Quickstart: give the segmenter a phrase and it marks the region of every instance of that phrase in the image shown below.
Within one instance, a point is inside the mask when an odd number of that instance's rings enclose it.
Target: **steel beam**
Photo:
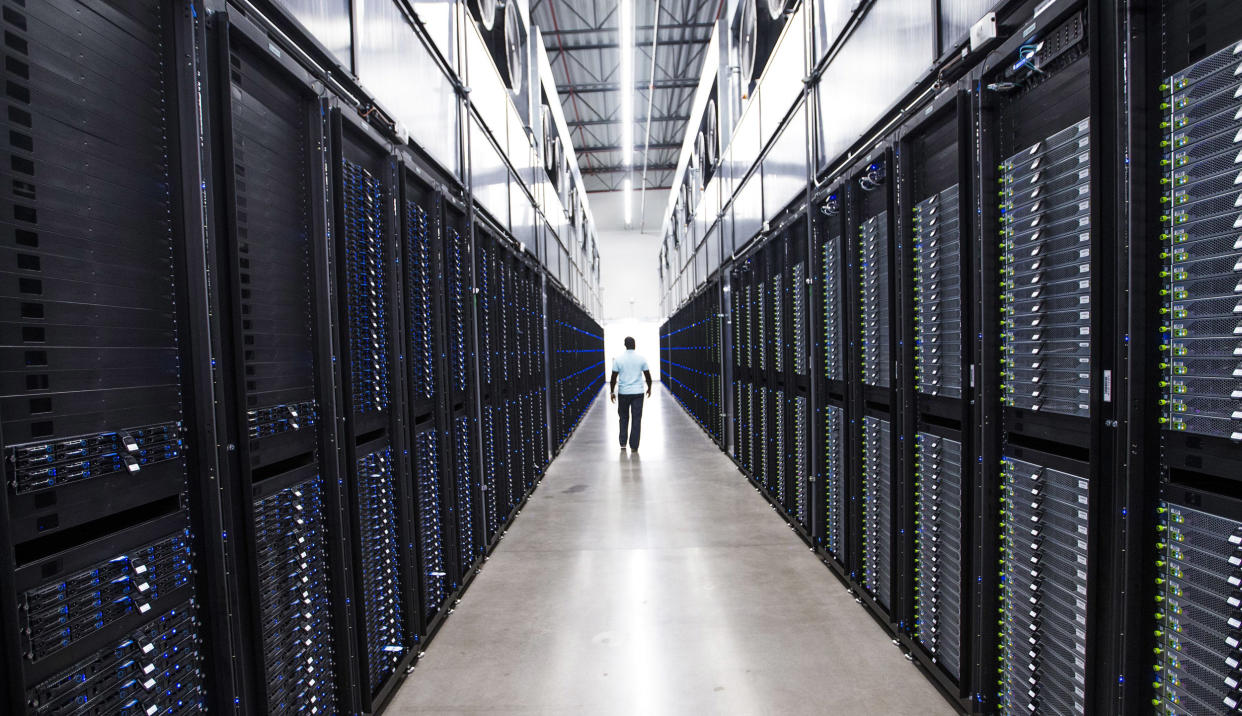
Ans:
[[[620,124],[620,119],[615,117],[596,119],[567,121],[568,127],[608,125]],[[653,123],[662,122],[685,122],[690,119],[689,115],[660,116],[658,115],[650,118]],[[641,118],[635,118],[635,123],[645,123],[647,120],[646,116]]]
[[[621,173],[633,171],[634,167],[617,165],[618,166],[600,166],[580,169],[582,175],[586,176],[595,175],[603,175]],[[662,164],[658,165],[649,165],[648,171],[671,171],[676,169],[676,164]]]
[[[620,83],[614,82],[605,82],[603,83],[586,83],[558,86],[558,91],[568,94],[577,94],[607,92],[615,92],[621,89]],[[672,79],[670,80],[660,80],[655,83],[654,89],[658,90],[665,89],[682,89],[698,87],[698,79]],[[643,90],[647,89],[646,83],[640,82],[633,87],[637,90]]]

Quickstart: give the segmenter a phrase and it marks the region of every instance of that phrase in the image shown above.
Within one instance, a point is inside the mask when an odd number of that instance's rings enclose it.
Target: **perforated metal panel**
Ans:
[[[915,516],[914,635],[940,664],[955,677],[960,677],[962,629],[961,617],[962,611],[961,585],[965,543],[962,528],[965,518],[962,507],[962,446],[960,442],[923,432],[917,434],[915,481]]]
[[[960,398],[962,393],[962,296],[959,200],[958,187],[955,185],[918,203],[914,209],[914,242],[915,272],[914,299],[916,308],[915,325],[915,380],[917,390],[923,394]]]
[[[886,388],[891,384],[891,329],[889,313],[890,301],[889,294],[890,286],[887,212],[882,212],[862,223],[859,228],[860,238],[860,265],[862,293],[861,305],[863,382],[868,385]]]
[[[1032,710],[1057,713],[1085,713],[1086,707],[1088,651],[1087,626],[1089,534],[1089,485],[1087,479],[1015,457],[1003,458],[1004,503],[1003,531],[1005,538],[1002,569],[1001,652],[1001,692],[1006,713],[1026,713]]]
[[[862,533],[863,583],[883,607],[887,608],[891,605],[892,557],[892,486],[893,477],[891,441],[891,423],[887,420],[865,415],[863,422],[863,529]]]
[[[1239,312],[1242,308],[1237,289],[1237,270],[1242,254],[1237,235],[1237,207],[1242,198],[1237,181],[1236,135],[1242,128],[1235,101],[1239,85],[1236,68],[1242,43],[1235,43],[1166,79],[1162,86],[1166,152],[1162,160],[1165,215],[1166,309],[1163,331],[1165,409],[1162,422],[1170,430],[1242,440],[1242,368]]]
[[[1242,522],[1188,507],[1162,502],[1160,508],[1157,569],[1160,576],[1156,614],[1158,644],[1155,667],[1157,696],[1161,700],[1155,711],[1162,714],[1235,712],[1242,704],[1242,687],[1237,676],[1240,664],[1238,630],[1242,620],[1242,603],[1238,590],[1242,582]]]
[[[1002,165],[1003,259],[1003,299],[1005,308],[1003,347],[1005,354],[1003,385],[1005,403],[1014,407],[1083,417],[1090,414],[1091,325],[1090,126],[1086,119],[1006,159]]]

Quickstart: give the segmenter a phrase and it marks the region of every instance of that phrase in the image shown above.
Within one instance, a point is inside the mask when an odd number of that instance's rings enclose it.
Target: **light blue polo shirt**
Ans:
[[[634,350],[628,348],[622,355],[614,357],[612,371],[618,373],[618,393],[626,395],[645,393],[645,383],[642,371],[648,371],[648,365],[645,359]]]

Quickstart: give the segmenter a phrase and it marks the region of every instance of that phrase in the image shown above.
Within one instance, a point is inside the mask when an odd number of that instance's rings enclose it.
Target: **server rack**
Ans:
[[[185,207],[173,189],[183,164],[197,165],[194,147],[181,147],[182,77],[175,59],[193,32],[185,16],[160,2],[137,2],[120,11],[107,6],[84,8],[72,3],[4,4],[7,162],[2,256],[6,374],[1,425],[7,477],[0,498],[0,632],[5,662],[4,703],[11,713],[76,705],[109,710],[127,704],[179,713],[203,710],[218,684],[209,678],[208,634],[209,616],[199,607],[208,600],[209,556],[220,553],[203,501],[210,427],[203,425],[201,372],[186,369],[206,332],[195,314],[203,282],[189,269],[202,267],[187,241]],[[81,84],[66,79],[66,73],[90,78]]]
[[[447,294],[444,290],[444,225],[448,216],[447,205],[460,215],[460,206],[445,188],[428,176],[411,156],[402,154],[399,165],[402,284],[404,288],[404,333],[406,402],[410,477],[413,506],[412,527],[417,554],[417,569],[418,605],[418,633],[421,641],[435,631],[441,621],[445,602],[460,586],[453,481],[448,478],[455,443],[444,424],[449,413],[446,399],[445,326]]]
[[[999,709],[1008,712],[1038,709],[1085,713],[1103,694],[1098,668],[1104,665],[1097,592],[1108,592],[1109,584],[1099,562],[1106,552],[1112,510],[1107,507],[1113,454],[1102,433],[1113,413],[1111,387],[1116,368],[1111,334],[1115,281],[1102,262],[1114,252],[1115,233],[1111,230],[1112,176],[1107,170],[1113,155],[1099,134],[1110,121],[1096,94],[1104,72],[1099,55],[1110,53],[1099,15],[1067,2],[1039,20],[1047,35],[1058,40],[1037,50],[1024,49],[1020,37],[1001,46],[983,67],[983,80],[999,89],[983,94],[980,105],[980,194],[986,197],[997,186],[1001,201],[984,215],[984,236],[994,227],[1001,233],[1002,375],[1002,563]],[[1041,52],[1039,73],[1027,68],[1020,58]]]
[[[848,448],[845,431],[849,429],[847,377],[858,371],[853,365],[856,354],[850,320],[845,309],[847,297],[859,295],[852,285],[852,272],[847,271],[849,251],[844,231],[844,185],[832,186],[815,196],[812,205],[819,208],[810,216],[811,234],[808,240],[814,258],[816,290],[812,316],[813,364],[817,374],[815,401],[814,445],[817,482],[822,486],[814,503],[819,515],[816,539],[843,575],[855,571],[852,550],[858,539],[851,531],[856,521],[852,516],[857,503],[853,496],[854,452]]]
[[[1139,604],[1150,605],[1137,625],[1152,637],[1139,652],[1153,655],[1143,664],[1151,675],[1151,692],[1134,698],[1158,714],[1235,712],[1242,701],[1236,674],[1239,655],[1235,626],[1242,617],[1237,598],[1239,551],[1239,466],[1241,462],[1238,395],[1236,266],[1242,254],[1237,242],[1238,201],[1236,147],[1232,142],[1239,129],[1235,96],[1242,57],[1242,19],[1236,3],[1170,0],[1145,19],[1150,40],[1134,54],[1146,50],[1146,70],[1138,74],[1135,102],[1148,113],[1139,127],[1149,171],[1136,177],[1136,193],[1147,200],[1135,207],[1135,221],[1162,240],[1147,253],[1148,294],[1159,298],[1134,324],[1140,336],[1150,336],[1151,352],[1138,354],[1148,369],[1146,387],[1131,386],[1156,413],[1125,416],[1136,422],[1143,419],[1159,427],[1159,470],[1155,481],[1131,488],[1145,496],[1158,491],[1159,503],[1147,500],[1142,534],[1134,540],[1143,547],[1144,561],[1133,568],[1143,574],[1154,565],[1155,580],[1147,579]]]
[[[989,641],[977,636],[990,631],[997,602],[991,565],[996,563],[999,485],[982,466],[996,462],[981,446],[995,444],[998,436],[990,418],[1000,412],[994,370],[985,370],[980,335],[993,331],[975,282],[998,274],[994,241],[980,242],[973,211],[975,197],[972,104],[965,83],[942,95],[923,112],[921,120],[897,132],[899,184],[899,310],[903,317],[900,334],[902,433],[909,450],[904,475],[910,488],[902,497],[914,536],[909,555],[899,567],[906,576],[901,589],[910,596],[903,636],[911,649],[930,662],[931,672],[960,705],[969,707],[977,690],[988,689],[995,657]]]
[[[417,631],[410,554],[403,546],[411,543],[411,505],[405,447],[404,376],[399,357],[399,317],[404,313],[399,270],[398,216],[395,210],[399,187],[396,164],[387,141],[354,113],[335,109],[330,113],[334,275],[337,287],[343,423],[344,471],[351,531],[353,599],[361,705],[367,711],[382,703],[413,656]]]
[[[552,403],[556,410],[551,423],[553,427],[553,449],[558,452],[599,394],[605,375],[603,331],[599,324],[557,287],[552,286],[548,294],[548,333],[550,350],[549,361],[549,383],[553,392]]]
[[[730,272],[732,359],[733,420],[730,428],[733,433],[731,442],[734,458],[745,473],[753,470],[752,404],[753,386],[751,375],[752,359],[751,344],[753,313],[751,306],[751,287],[749,281],[750,261],[746,260],[735,265]]]
[[[871,600],[891,623],[900,623],[905,613],[905,595],[897,581],[901,575],[894,564],[905,557],[904,505],[896,498],[905,495],[903,473],[909,445],[901,439],[898,426],[900,373],[905,365],[898,365],[897,334],[904,315],[899,312],[898,254],[896,189],[893,174],[893,149],[885,146],[847,172],[849,180],[845,187],[846,256],[857,257],[851,277],[858,298],[846,303],[842,313],[855,318],[848,321],[857,350],[857,379],[847,384],[854,416],[847,442],[855,452],[858,480],[856,492],[848,493],[858,501],[856,534],[858,548],[856,570],[863,600]]]
[[[446,424],[443,428],[446,454],[450,456],[452,474],[453,514],[456,531],[456,582],[461,584],[485,550],[483,490],[478,460],[475,370],[475,330],[474,263],[472,233],[467,214],[452,202],[443,202],[443,279],[446,290],[443,310],[446,359]]]
[[[250,699],[269,713],[289,712],[312,698],[327,711],[352,702],[351,679],[342,672],[355,654],[348,637],[352,623],[339,607],[347,602],[345,539],[335,425],[339,400],[332,365],[334,338],[328,329],[335,317],[328,293],[327,193],[322,170],[328,138],[324,100],[310,88],[311,79],[302,69],[267,52],[252,25],[220,16],[212,29],[218,67],[212,92],[218,141],[217,177],[222,187],[219,254],[224,317],[223,344],[231,357],[224,372],[232,388],[227,397],[230,438],[238,447],[231,471],[237,507],[235,518],[249,555],[240,581],[249,597],[249,625],[262,637],[253,641],[246,669],[253,674]]]
[[[547,385],[549,365],[543,333],[548,322],[544,306],[543,276],[526,255],[490,227],[481,236],[475,267],[478,289],[476,299],[480,394],[480,427],[483,509],[481,520],[489,544],[502,534],[507,524],[542,477],[549,462],[547,415],[549,395]],[[560,392],[551,397],[559,406]]]
[[[711,283],[685,307],[660,327],[660,352],[661,378],[672,395],[718,445],[724,442],[721,370],[721,346],[720,333],[723,320],[719,307],[720,291],[718,284]]]

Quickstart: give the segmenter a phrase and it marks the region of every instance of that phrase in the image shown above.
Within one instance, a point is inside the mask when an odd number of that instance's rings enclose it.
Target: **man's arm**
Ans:
[[[614,370],[611,374],[610,385],[610,398],[611,402],[616,402],[616,387],[618,379],[618,372]]]
[[[651,397],[652,379],[649,369],[643,371],[646,381],[647,388],[646,391],[646,397]]]

